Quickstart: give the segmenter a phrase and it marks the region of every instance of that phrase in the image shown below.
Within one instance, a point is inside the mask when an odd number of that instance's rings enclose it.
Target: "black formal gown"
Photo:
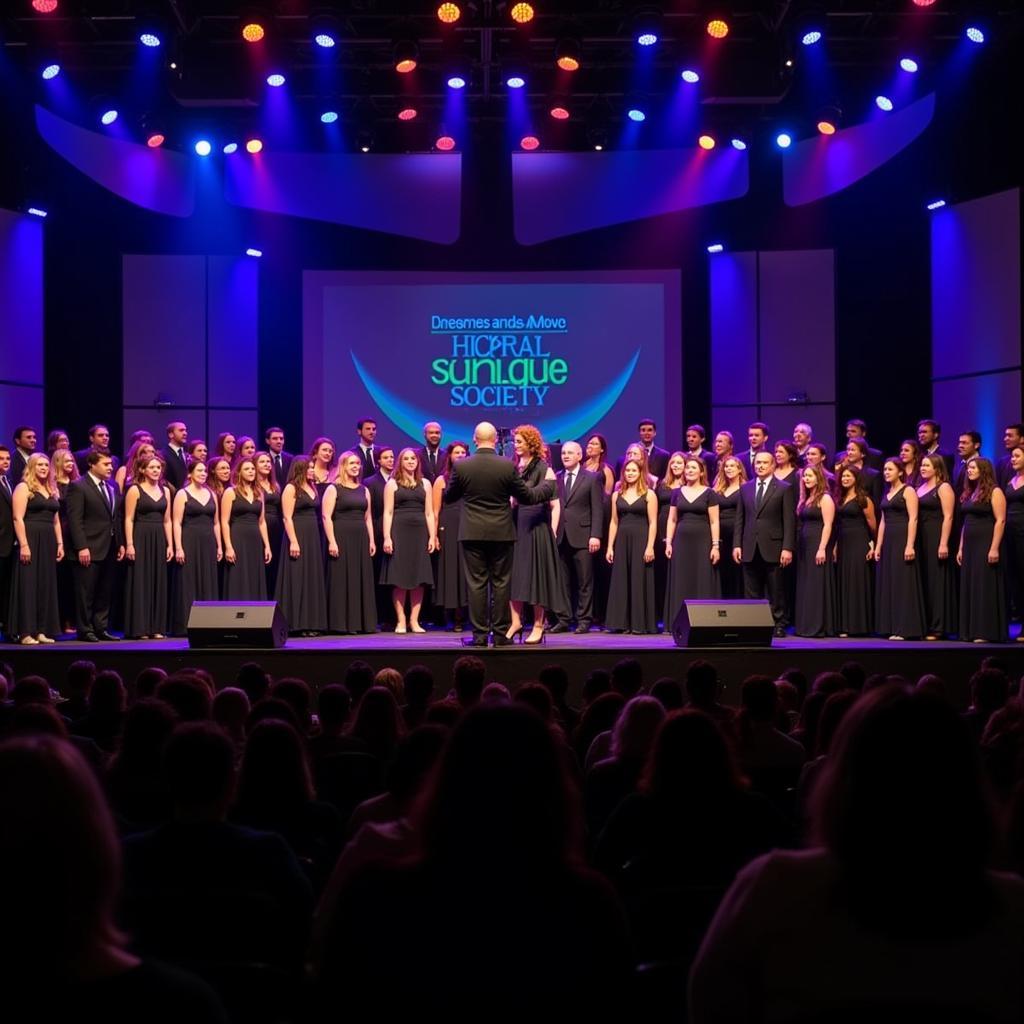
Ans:
[[[716,492],[719,508],[719,529],[721,557],[719,563],[718,570],[722,597],[726,599],[738,599],[743,597],[742,569],[734,561],[732,555],[735,539],[734,533],[736,514],[740,493],[738,488],[731,494],[727,495]]]
[[[861,636],[871,634],[875,628],[874,603],[874,562],[866,560],[872,537],[864,509],[853,499],[837,507],[836,513],[837,555],[837,633],[849,636]]]
[[[65,557],[57,564],[59,617],[62,627],[66,624],[73,627],[75,620],[75,598],[73,568],[73,559],[69,548],[70,534],[68,526],[67,505],[66,500],[69,483],[58,484],[59,515],[65,547]]]
[[[60,633],[57,573],[57,543],[54,527],[54,517],[59,513],[59,499],[33,492],[28,500],[24,520],[26,537],[31,554],[31,562],[27,565],[20,563],[17,545],[13,553],[13,571],[9,620],[6,631],[10,637],[37,636],[41,634],[55,639]]]
[[[211,491],[205,504],[196,499],[186,488],[181,527],[181,544],[186,560],[177,573],[172,631],[175,636],[185,636],[191,607],[194,601],[213,601],[218,599],[218,565],[216,554],[215,518],[217,513],[217,504]]]
[[[168,604],[167,539],[164,527],[164,519],[168,504],[167,495],[162,492],[159,500],[154,500],[145,490],[137,486],[138,498],[135,508],[133,531],[135,559],[127,562],[125,573],[124,630],[126,638],[166,633],[169,627]]]
[[[919,638],[925,634],[925,613],[919,566],[916,559],[907,563],[904,558],[907,541],[909,520],[904,487],[890,500],[888,489],[881,500],[881,513],[884,523],[883,548],[876,575],[876,632],[886,636],[897,635],[906,639]]]
[[[280,555],[284,529],[281,511],[281,492],[263,490],[264,518],[267,529],[270,548],[274,555],[270,563],[265,565],[265,571],[267,582],[267,594],[274,594],[276,590],[276,584],[278,572],[282,561]]]
[[[328,602],[328,627],[330,631],[342,633],[373,633],[377,627],[374,566],[369,551],[370,540],[365,519],[367,505],[366,490],[362,485],[354,488],[335,485],[336,495],[332,524],[339,551],[338,558],[328,558],[327,598]]]
[[[304,489],[297,489],[292,519],[293,527],[300,550],[299,558],[292,558],[289,553],[290,543],[286,534],[282,541],[276,589],[276,597],[291,632],[325,632],[328,627],[327,601],[319,493],[314,499]]]
[[[462,609],[468,606],[468,592],[462,546],[458,541],[462,510],[462,501],[448,502],[442,495],[442,505],[439,513],[438,536],[441,546],[438,560],[435,596],[435,603],[446,609]]]
[[[433,573],[430,555],[428,549],[429,531],[424,513],[426,496],[422,483],[411,487],[398,484],[394,496],[394,509],[391,530],[393,550],[391,555],[385,554],[381,569],[381,584],[407,590],[433,585]]]
[[[994,565],[988,564],[988,553],[991,547],[995,522],[991,501],[972,501],[963,504],[964,521],[963,525],[959,630],[959,639],[972,641],[979,639],[994,642],[1005,642],[1009,639],[1006,591],[1002,558]]]
[[[656,606],[653,563],[644,562],[644,553],[647,547],[649,526],[645,497],[637,498],[631,504],[617,493],[612,496],[616,504],[618,522],[605,622],[606,629],[643,634],[656,633],[658,614]]]
[[[232,547],[235,554],[235,563],[225,562],[223,584],[224,599],[230,601],[266,601],[268,596],[265,568],[263,539],[260,533],[259,524],[262,507],[261,496],[257,494],[254,501],[249,501],[236,489],[229,515],[229,525]],[[274,558],[288,557],[286,544],[280,554],[275,553]],[[222,538],[226,550],[226,538]]]
[[[937,486],[919,498],[919,512],[917,546],[925,605],[925,623],[927,635],[948,636],[957,633],[959,620],[955,568],[955,535],[951,534],[948,545],[951,553],[946,559],[938,559],[938,550],[943,524],[943,514]]]
[[[677,516],[676,526],[672,541],[673,554],[669,564],[669,574],[664,609],[665,628],[670,630],[686,598],[715,600],[722,595],[717,566],[712,565],[709,556],[712,544],[709,509],[718,505],[718,496],[711,488],[705,488],[691,503],[681,488],[675,491],[673,500]]]
[[[797,560],[794,629],[796,635],[808,637],[832,636],[836,631],[836,581],[833,561],[834,537],[827,546],[825,563],[821,565],[816,564],[816,554],[821,545],[824,526],[821,506],[804,506],[798,514]]]
[[[559,617],[572,616],[560,576],[558,556],[551,524],[551,509],[546,501],[538,505],[518,506],[515,511],[516,527],[516,541],[510,587],[510,599],[546,609]],[[523,481],[530,487],[538,487],[544,482],[548,467],[541,459],[534,459],[522,470]]]
[[[594,621],[600,624],[604,622],[606,612],[612,567],[608,565],[605,556],[605,545],[593,556],[594,582]],[[602,491],[602,537],[607,538],[609,534],[612,495],[607,494],[604,489],[605,480],[604,468],[598,470]]]
[[[1005,528],[1003,550],[1006,566],[1004,572],[1008,582],[1011,605],[1010,611],[1015,618],[1024,617],[1024,484],[1015,489],[1009,480],[1004,488],[1007,507],[1006,530]]]
[[[655,596],[656,606],[662,615],[665,608],[670,570],[669,562],[665,553],[665,540],[670,509],[679,488],[671,488],[660,480],[655,490],[658,506],[657,529],[655,541]],[[665,627],[670,629],[671,623],[666,621]]]

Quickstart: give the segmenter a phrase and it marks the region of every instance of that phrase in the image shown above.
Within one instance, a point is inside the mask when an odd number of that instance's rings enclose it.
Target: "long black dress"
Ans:
[[[734,534],[736,513],[740,492],[738,487],[732,494],[727,495],[716,492],[719,508],[719,529],[721,557],[718,568],[722,598],[735,599],[743,597],[743,589],[741,568],[733,560],[732,553],[735,539]]]
[[[883,635],[894,635],[909,639],[923,637],[925,630],[925,614],[919,567],[916,560],[907,562],[904,558],[907,541],[909,522],[905,495],[906,487],[902,487],[891,500],[888,491],[882,496],[881,509],[884,525],[883,547],[876,576],[876,632]]]
[[[394,508],[391,529],[392,555],[385,554],[381,569],[381,583],[407,591],[433,584],[433,571],[428,547],[429,531],[424,513],[425,509],[426,494],[422,482],[410,487],[398,483],[394,495]]]
[[[670,509],[679,488],[670,488],[663,480],[658,482],[655,491],[658,505],[657,528],[655,543],[655,601],[660,613],[666,606],[666,600],[670,570],[669,562],[665,553],[665,540]],[[665,621],[666,628],[670,628],[672,623]]]
[[[821,566],[816,563],[816,554],[821,545],[824,526],[822,510],[820,506],[803,506],[798,515],[798,532],[794,631],[796,635],[808,637],[830,636],[836,633],[836,597],[835,574],[832,554],[834,547],[834,534],[827,545],[825,561]]]
[[[262,501],[258,492],[253,501],[248,501],[236,488],[229,515],[229,526],[232,548],[235,554],[235,563],[225,562],[223,586],[224,599],[230,601],[266,601],[268,592],[266,580],[264,554],[264,543],[259,529]],[[287,558],[287,549],[283,548],[283,556]],[[223,538],[226,551],[228,538]]]
[[[335,485],[336,497],[332,521],[335,538],[339,548],[338,558],[328,558],[328,627],[332,632],[349,633],[373,633],[376,628],[376,601],[373,565],[369,550],[370,541],[365,519],[367,504],[366,489],[362,486],[353,488]]]
[[[276,591],[276,583],[279,568],[282,562],[280,555],[284,529],[281,511],[281,491],[263,490],[264,516],[270,548],[274,555],[270,563],[265,565],[265,571],[267,582],[267,593],[273,595]]]
[[[1003,551],[1006,564],[1005,575],[1008,580],[1012,614],[1018,618],[1024,616],[1024,484],[1014,489],[1011,478],[1004,488],[1007,507],[1006,527],[1004,535]]]
[[[961,591],[959,626],[959,639],[972,641],[979,639],[994,642],[1005,642],[1009,639],[1006,594],[1002,558],[994,565],[988,564],[988,553],[991,547],[995,523],[991,500],[981,501],[970,500],[962,505],[964,516],[962,540]]]
[[[944,559],[938,559],[938,549],[942,533],[943,517],[938,485],[923,495],[919,495],[919,519],[917,545],[925,604],[925,623],[927,635],[948,636],[958,632],[958,617],[955,566],[952,554]],[[955,553],[954,539],[951,534],[948,546]]]
[[[57,564],[59,617],[62,626],[73,626],[76,618],[72,554],[69,547],[70,539],[66,499],[70,483],[58,483],[59,516],[65,548],[65,557]]]
[[[838,551],[837,556],[837,633],[849,636],[859,636],[871,634],[875,628],[874,605],[874,562],[866,560],[872,537],[864,509],[854,500],[849,500],[837,508],[836,514]]]
[[[59,499],[32,492],[27,503],[24,519],[26,537],[31,554],[31,562],[27,565],[21,563],[16,546],[12,555],[13,567],[9,621],[6,631],[11,637],[36,636],[40,634],[56,639],[60,632],[57,574],[57,543],[54,527],[54,517],[59,511]]]
[[[712,564],[709,557],[712,545],[709,509],[718,505],[718,496],[711,488],[705,488],[691,503],[681,488],[675,491],[673,500],[677,515],[676,525],[672,541],[673,553],[669,565],[669,576],[664,608],[664,621],[666,630],[670,630],[685,599],[717,599],[722,595],[717,567]]]
[[[292,520],[294,532],[300,549],[299,558],[290,557],[290,543],[286,534],[282,541],[276,591],[276,597],[291,632],[325,632],[328,624],[324,560],[321,542],[320,499],[311,497],[304,489],[297,488]]]
[[[541,607],[562,618],[571,616],[559,571],[558,555],[551,526],[551,512],[547,502],[535,505],[518,506],[515,513],[517,534],[510,586],[510,600]],[[539,487],[545,479],[548,467],[541,459],[535,458],[522,470],[522,478],[528,487]]]
[[[168,604],[167,542],[164,520],[168,505],[167,493],[162,489],[160,500],[155,500],[138,485],[134,485],[138,498],[135,508],[133,530],[135,557],[133,561],[127,561],[125,581],[124,631],[126,637],[149,636],[166,633],[169,627]]]
[[[618,493],[612,496],[616,504],[618,522],[605,623],[606,629],[644,634],[656,632],[658,615],[656,606],[653,563],[644,562],[649,530],[646,496],[634,499],[631,504]]]
[[[181,526],[181,545],[186,559],[177,573],[172,631],[175,636],[185,636],[191,606],[194,601],[212,601],[218,599],[218,565],[216,555],[215,517],[217,512],[217,503],[212,492],[208,492],[208,498],[204,505],[186,489]]]
[[[438,560],[435,596],[435,603],[446,609],[460,609],[468,606],[468,591],[462,546],[458,541],[462,510],[462,501],[449,502],[442,493],[442,505],[439,513],[438,536],[441,547]]]

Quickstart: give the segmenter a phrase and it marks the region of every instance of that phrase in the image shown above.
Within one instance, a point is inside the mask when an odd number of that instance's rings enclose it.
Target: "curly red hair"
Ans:
[[[534,426],[530,424],[525,424],[514,427],[513,435],[518,434],[522,437],[527,449],[529,456],[533,458],[542,458],[544,445],[543,439],[539,430]]]

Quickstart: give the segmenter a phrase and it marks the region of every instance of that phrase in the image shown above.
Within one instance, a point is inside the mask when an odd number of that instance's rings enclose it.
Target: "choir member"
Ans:
[[[312,469],[312,480],[319,495],[323,494],[328,484],[333,481],[336,469],[335,464],[335,446],[330,438],[321,436],[315,439],[310,449],[308,459]]]
[[[805,466],[820,467],[826,479],[830,490],[834,489],[836,484],[835,475],[827,466],[828,456],[828,451],[825,445],[819,442],[811,442],[807,447],[804,453],[803,460]]]
[[[275,595],[291,632],[307,636],[316,636],[327,630],[327,602],[321,516],[321,492],[315,478],[315,465],[306,459],[295,458],[292,463],[288,482],[281,494],[281,510],[285,534],[281,552]],[[333,444],[329,455],[333,461]],[[324,491],[329,486],[325,480]]]
[[[708,481],[713,480],[717,471],[717,458],[715,453],[706,450],[703,446],[706,439],[706,432],[703,426],[699,424],[692,424],[686,428],[685,435],[686,455],[700,458],[705,462]]]
[[[716,465],[720,466],[722,460],[735,454],[735,444],[733,435],[729,430],[720,431],[715,435],[714,446],[714,452],[716,459]],[[744,466],[745,479],[749,474],[746,467]]]
[[[1020,617],[1024,609],[1024,445],[1017,445],[1010,452],[1010,474],[1002,488],[1006,501],[1006,528],[1004,536],[1004,547],[1007,575],[1009,580],[1013,614]],[[1024,643],[1024,629],[1016,639]]]
[[[440,474],[444,471],[446,454],[445,450],[441,448],[442,432],[441,424],[436,421],[428,421],[423,428],[424,445],[418,450],[423,476],[432,486]]]
[[[612,633],[652,634],[657,630],[658,611],[656,607],[653,571],[654,545],[657,527],[657,500],[647,483],[644,465],[636,458],[627,457],[613,500],[611,520],[605,558],[612,567],[605,626]]]
[[[67,514],[67,496],[70,485],[80,477],[77,462],[69,447],[58,447],[51,457],[51,472],[52,482],[58,492],[59,510],[63,538],[69,538]],[[65,557],[60,560],[57,567],[58,581],[58,599],[61,625],[65,633],[73,633],[75,612],[74,585],[70,552],[65,551]]]
[[[855,439],[863,441],[866,454],[865,461],[865,466],[881,474],[883,459],[881,452],[877,449],[870,447],[867,437],[867,429],[865,421],[861,419],[852,419],[847,422],[845,431],[848,442]]]
[[[322,514],[328,554],[327,587],[328,627],[330,631],[343,634],[375,633],[377,623],[373,557],[376,552],[374,540],[369,491],[361,481],[362,461],[352,450],[341,453],[338,463],[338,472],[334,485],[327,488],[322,503]]]
[[[993,465],[987,458],[977,457],[968,461],[965,487],[961,500],[963,519],[957,561],[961,568],[960,639],[975,642],[1006,642],[1009,638],[1006,592],[1001,555],[1001,548],[1006,522],[1006,500],[1003,490],[997,485]]]
[[[196,459],[189,463],[184,485],[173,498],[172,523],[175,557],[179,569],[175,582],[172,633],[177,636],[186,636],[189,615],[193,601],[214,601],[218,599],[218,566],[223,557],[218,499],[208,484],[208,468],[204,461]]]
[[[50,431],[47,436],[46,447],[47,453],[52,459],[53,453],[59,449],[71,450],[70,441],[67,432],[62,429],[55,429]]]
[[[796,589],[794,631],[797,636],[818,637],[835,635],[836,629],[836,593],[834,566],[835,534],[835,506],[822,467],[804,467],[801,473],[801,497],[796,507],[799,523],[796,564]]]
[[[921,457],[931,455],[942,459],[946,463],[947,479],[952,479],[954,471],[954,460],[951,453],[941,450],[941,425],[933,419],[923,419],[918,422],[916,430]]]
[[[805,464],[808,448],[813,441],[813,433],[811,425],[805,422],[800,422],[793,427],[792,441],[797,450],[800,466]]]
[[[262,497],[256,486],[256,464],[252,459],[240,461],[231,473],[231,485],[225,489],[220,500],[221,533],[224,557],[224,599],[231,601],[265,601],[267,597],[265,566],[273,558],[266,526]]]
[[[798,473],[800,459],[797,447],[789,442],[781,441],[776,443],[774,450],[774,455],[776,467],[774,473],[776,479],[797,487],[800,478]]]
[[[967,462],[972,458],[981,455],[982,437],[978,431],[969,430],[961,433],[958,438],[957,455],[954,468],[949,479],[955,494],[959,495],[963,489]]]
[[[237,444],[235,435],[229,432],[222,432],[217,437],[214,448],[214,457],[225,457],[230,463],[234,460]]]
[[[261,452],[255,458],[257,474],[256,479],[256,486],[262,497],[268,538],[272,552],[281,552],[284,533],[283,520],[281,510],[281,488],[278,483],[276,471],[271,453]],[[276,581],[279,567],[283,561],[280,557],[275,557],[266,565],[267,587],[267,595],[276,593]]]
[[[645,462],[649,473],[656,478],[664,475],[669,457],[669,452],[655,444],[657,426],[654,420],[647,418],[640,420],[637,427],[639,438],[637,443],[644,454]],[[617,467],[617,476],[620,474],[627,454]],[[653,489],[654,484],[648,486]]]
[[[377,428],[376,421],[367,417],[363,417],[356,422],[357,436],[357,444],[353,449],[359,456],[363,464],[362,479],[366,480],[370,476],[378,469],[379,449],[375,443]]]
[[[926,617],[926,639],[935,640],[955,634],[958,629],[956,579],[950,554],[956,504],[956,496],[949,482],[946,460],[939,454],[927,454],[922,458],[919,471],[923,483],[916,489],[919,504],[918,548]]]
[[[648,460],[646,450],[643,446],[637,443],[632,443],[627,447],[623,461],[631,459],[635,460],[640,464],[645,484],[648,490],[655,490],[658,478],[651,471]]]
[[[1005,453],[996,464],[996,477],[998,486],[1005,487],[1006,482],[1013,473],[1011,462],[1011,457],[1013,449],[1018,446],[1024,445],[1024,424],[1020,423],[1006,425],[1004,430],[1003,441]]]
[[[255,458],[257,451],[256,441],[251,436],[243,435],[237,438],[236,445],[235,460],[242,458]]]
[[[60,631],[57,574],[57,563],[64,555],[58,495],[50,475],[50,459],[43,453],[33,453],[28,457],[21,482],[14,488],[11,500],[14,532],[17,540],[17,562],[13,565],[12,597],[8,617],[7,631],[10,638],[18,637],[23,645],[52,644]]]
[[[393,588],[392,601],[396,618],[395,634],[426,633],[419,621],[425,587],[433,582],[430,555],[436,548],[436,528],[430,486],[423,479],[418,456],[415,448],[405,447],[399,453],[394,474],[386,484],[384,493],[383,542],[384,557],[381,573],[381,583]],[[410,601],[408,618],[406,611],[406,597]]]
[[[611,497],[615,484],[615,472],[607,461],[608,445],[604,435],[595,433],[589,436],[586,443],[584,468],[599,475],[603,490],[602,523],[602,537],[607,537],[611,516]],[[605,559],[603,549],[593,556],[594,598],[594,622],[603,623],[606,608],[611,568]]]
[[[861,438],[850,438],[847,443],[844,460],[837,464],[836,472],[843,463],[855,469],[859,475],[861,487],[866,495],[871,498],[875,508],[876,516],[880,515],[880,511],[884,481],[880,472],[869,465],[870,449],[866,441]]]
[[[734,545],[734,532],[737,506],[740,488],[746,479],[743,463],[732,454],[719,461],[714,487],[719,507],[719,525],[720,547],[726,554],[719,562],[718,566],[722,598],[737,599],[743,596],[742,578],[739,568],[731,556]]]
[[[188,441],[187,450],[189,461],[201,461],[207,464],[209,456],[208,446],[202,438]],[[208,464],[206,469],[209,470]]]
[[[390,589],[381,584],[380,579],[384,557],[383,546],[383,529],[384,495],[386,484],[393,474],[395,463],[395,449],[389,445],[382,445],[375,449],[375,458],[377,469],[368,477],[364,476],[363,481],[370,493],[371,514],[376,552],[374,559],[374,577],[376,581],[377,613],[377,623],[392,622],[394,618]]]
[[[666,552],[666,540],[671,535],[667,532],[670,513],[676,494],[684,482],[684,470],[688,454],[678,451],[671,454],[665,476],[656,483],[655,492],[658,508],[658,519],[655,546],[655,595],[656,607],[661,615],[666,606],[669,570],[669,564]],[[671,625],[666,621],[666,629]]]
[[[287,482],[290,465],[294,456],[285,450],[285,435],[283,429],[277,425],[266,428],[265,435],[265,446],[271,457],[279,490],[283,488]]]
[[[140,639],[161,639],[168,628],[168,599],[167,564],[174,556],[171,516],[171,487],[164,481],[165,463],[159,455],[154,455],[142,465],[142,479],[129,487],[125,495],[125,558],[127,563],[124,608],[126,637]]]
[[[882,473],[886,489],[881,500],[881,518],[874,555],[877,564],[876,585],[876,631],[892,640],[919,639],[925,634],[925,611],[919,568],[916,558],[916,543],[918,524],[918,499],[915,490],[906,483],[904,475],[905,463],[901,455],[887,458],[884,463]]]
[[[445,492],[449,483],[453,466],[470,454],[468,444],[462,441],[452,441],[444,451],[443,468],[434,481],[432,489],[432,500],[437,528],[437,545],[439,552],[434,602],[452,614],[454,632],[463,632],[464,610],[468,605],[468,590],[462,546],[458,541],[462,510],[462,501],[445,502]]]
[[[838,485],[837,532],[836,558],[838,566],[837,591],[838,608],[837,629],[840,637],[870,635],[875,628],[873,566],[878,513],[872,499],[864,490],[864,472],[847,463],[842,463],[837,470]]]
[[[218,456],[209,460],[207,464],[208,478],[208,485],[221,503],[225,493],[231,484],[231,475],[232,469],[230,460],[224,456]]]
[[[0,445],[0,629],[4,634],[8,634],[8,615],[11,598],[11,585],[14,562],[17,558],[12,508],[13,488],[7,474],[10,468],[11,456],[10,449],[5,445]]]
[[[902,477],[908,487],[915,488],[920,485],[921,480],[920,473],[920,461],[923,454],[923,450],[916,440],[906,439],[900,443],[899,456],[902,467]]]
[[[188,431],[185,423],[181,421],[172,421],[166,425],[167,444],[160,454],[165,464],[166,478],[175,491],[180,490],[184,484],[186,479],[188,458],[186,448],[188,440]]]
[[[602,434],[592,434],[586,441],[584,468],[589,471],[595,473],[600,477],[605,494],[610,495],[615,485],[615,476],[612,468],[607,461],[608,444],[606,440]]]
[[[89,446],[74,453],[80,472],[84,473],[86,469],[88,456],[95,451],[102,454],[111,455],[112,461],[116,471],[119,462],[110,452],[110,432],[108,426],[101,424],[95,424],[89,428]]]
[[[772,454],[768,447],[769,441],[769,428],[767,424],[761,421],[755,421],[748,426],[747,433],[749,447],[747,451],[743,452],[740,456],[748,475],[751,479],[756,475],[754,471],[754,462],[757,455],[764,450]]]
[[[118,467],[114,476],[114,481],[122,495],[134,484],[140,481],[142,473],[142,468],[157,452],[151,439],[147,440],[144,437],[132,443],[126,454],[124,464]]]
[[[12,437],[14,445],[14,449],[11,454],[11,466],[8,472],[8,476],[13,487],[22,481],[29,457],[34,453],[37,445],[37,437],[35,429],[27,426],[19,426],[14,431]]]

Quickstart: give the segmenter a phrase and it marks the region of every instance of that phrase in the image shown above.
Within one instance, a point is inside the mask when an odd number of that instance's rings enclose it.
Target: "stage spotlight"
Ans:
[[[257,43],[265,39],[266,31],[264,27],[261,23],[254,21],[248,21],[242,27],[241,34],[244,41],[251,44]]]
[[[450,2],[443,2],[437,9],[436,13],[439,21],[444,24],[455,24],[460,18],[462,13],[460,8],[456,3]]]
[[[813,29],[804,33],[801,38],[802,45],[807,46],[812,46],[819,42],[824,37],[821,31],[817,29]]]
[[[659,11],[651,9],[639,12],[633,20],[633,31],[637,44],[643,47],[650,47],[657,43],[661,34],[662,24],[662,19]]]
[[[885,112],[889,112],[893,110],[894,105],[891,99],[884,95],[878,95],[875,99],[876,106],[881,110]]]
[[[682,71],[680,76],[682,80],[690,84],[697,84],[700,80],[700,75],[696,70],[690,69],[686,69]]]
[[[101,113],[100,119],[101,125],[108,126],[112,124],[118,119],[119,113],[117,109],[112,108],[108,108]]]
[[[450,88],[458,90],[465,88],[467,84],[466,78],[462,75],[455,74],[448,78],[447,84]]]
[[[321,32],[314,36],[314,43],[321,48],[328,49],[335,47],[337,41],[332,35],[327,32]]]
[[[246,255],[250,257],[257,258],[261,258],[263,255],[263,251],[259,249],[250,247],[246,249]]]
[[[409,39],[403,39],[395,43],[393,55],[394,69],[399,73],[406,74],[412,72],[417,66],[419,53],[416,42]]]
[[[374,141],[374,137],[372,131],[368,128],[362,128],[357,132],[356,141],[356,145],[359,150],[364,153],[369,153],[372,148]]]
[[[533,151],[540,147],[540,141],[535,135],[527,135],[522,137],[519,144],[521,149],[525,151]]]
[[[322,49],[333,49],[341,38],[340,24],[336,17],[328,13],[315,14],[311,19],[309,31],[315,44]]]
[[[721,243],[712,243],[707,246],[707,253],[712,254],[720,253],[724,251],[724,245]]]
[[[147,30],[140,33],[139,38],[139,42],[144,46],[151,48],[157,48],[161,46],[161,38],[153,31]]]
[[[632,106],[627,111],[627,116],[632,122],[641,123],[646,120],[646,115],[643,110],[636,106]]]
[[[916,60],[908,57],[905,57],[900,60],[899,65],[902,70],[909,73],[915,73],[919,70],[919,66]]]
[[[722,18],[713,18],[706,24],[706,32],[712,38],[717,40],[724,39],[728,34],[730,30],[728,22]]]
[[[251,138],[245,142],[246,151],[251,154],[256,154],[262,151],[264,144],[259,138]]]
[[[744,151],[748,148],[746,142],[741,139],[737,138],[732,138],[731,143],[732,147],[738,151]]]
[[[581,45],[578,39],[571,37],[563,37],[557,41],[555,50],[556,64],[562,70],[572,72],[578,70],[581,64]]]
[[[506,78],[505,84],[512,89],[522,89],[526,84],[525,78],[518,74],[514,74]]]
[[[212,151],[212,145],[207,139],[199,139],[194,145],[194,150],[196,154],[202,157],[206,157],[210,155]]]
[[[913,2],[916,6],[924,8],[932,6],[937,0],[913,0]]]
[[[276,88],[282,87],[286,81],[285,75],[279,72],[274,72],[267,76],[266,83],[270,86]]]
[[[339,118],[338,112],[333,110],[329,110],[323,112],[320,116],[320,121],[324,124],[333,124],[337,122]]]
[[[833,121],[826,118],[823,118],[818,120],[816,127],[819,133],[823,135],[830,136],[835,134],[837,130],[837,126]]]
[[[518,24],[526,24],[532,21],[535,15],[535,9],[530,3],[522,2],[518,2],[513,5],[510,12],[511,19]]]
[[[39,218],[44,219],[48,216],[47,211],[37,207],[31,206],[25,211],[29,214]]]
[[[781,132],[776,137],[776,144],[780,149],[785,149],[790,147],[792,143],[792,138],[790,134],[785,132]]]
[[[549,113],[552,118],[558,120],[568,120],[570,117],[570,112],[567,107],[561,104],[555,104],[550,109]]]
[[[42,68],[41,74],[42,78],[47,81],[54,79],[60,74],[61,66],[57,63],[51,63]]]
[[[400,121],[409,121],[414,120],[417,116],[417,110],[412,107],[406,107],[398,111],[397,117]]]
[[[161,147],[166,140],[166,136],[162,132],[156,131],[148,133],[146,140],[146,144],[149,148],[153,149]]]
[[[926,207],[928,211],[933,211],[946,206],[946,201],[943,199],[937,199],[928,203]]]
[[[835,134],[842,122],[842,113],[839,107],[835,105],[830,105],[821,109],[816,120],[816,126],[819,133],[823,135],[830,136]]]
[[[435,148],[440,151],[447,152],[454,150],[456,143],[455,139],[451,136],[446,134],[441,134],[435,141]]]
[[[966,30],[966,38],[971,42],[975,44],[983,44],[985,41],[985,35],[982,29],[981,29],[976,26],[969,26]]]
[[[657,43],[658,39],[657,35],[651,32],[643,32],[637,36],[637,43],[641,46],[647,47],[652,46]]]
[[[238,145],[235,141],[227,144],[223,148],[223,154],[230,155],[236,153],[238,149]]]
[[[604,150],[607,145],[607,131],[603,122],[589,125],[587,129],[587,139],[593,150],[599,152]]]
[[[702,134],[698,139],[698,144],[701,149],[709,151],[715,148],[716,144],[716,141],[714,137],[708,134]]]
[[[47,14],[55,11],[58,6],[58,0],[32,0],[32,8],[39,13]]]

